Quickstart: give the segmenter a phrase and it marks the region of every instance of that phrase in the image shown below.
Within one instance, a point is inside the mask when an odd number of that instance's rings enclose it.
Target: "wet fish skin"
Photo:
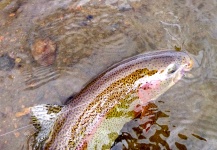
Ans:
[[[185,71],[189,71],[192,66],[192,61],[187,53],[169,50],[167,51],[159,51],[148,53],[138,55],[125,60],[113,66],[87,85],[68,105],[64,106],[60,112],[56,115],[56,119],[48,135],[42,135],[46,138],[42,140],[36,140],[35,149],[37,149],[39,144],[41,149],[68,149],[72,150],[74,149],[79,150],[89,148],[89,142],[95,137],[94,134],[100,132],[97,128],[104,122],[105,122],[109,115],[116,118],[120,117],[113,111],[114,106],[116,106],[127,101],[128,108],[125,109],[130,112],[140,112],[143,106],[149,101],[154,100],[166,91],[182,77]],[[123,122],[131,119],[136,116],[125,116],[126,118]],[[34,116],[38,115],[33,110],[32,112]],[[128,104],[127,98],[129,100]]]

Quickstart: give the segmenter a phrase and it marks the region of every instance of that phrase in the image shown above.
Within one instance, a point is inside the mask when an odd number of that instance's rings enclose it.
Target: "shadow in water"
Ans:
[[[171,135],[171,131],[170,126],[168,121],[167,124],[158,123],[160,122],[159,120],[164,118],[168,118],[169,120],[169,115],[162,111],[158,109],[157,105],[153,103],[149,103],[149,104],[143,107],[143,112],[137,117],[124,125],[118,137],[114,142],[111,148],[113,150],[123,149],[124,150],[128,149],[139,150],[150,150],[148,149],[157,150],[164,149],[168,150],[173,149],[186,150],[188,146],[177,141],[173,143],[167,142],[169,141],[168,139]],[[178,133],[177,137],[174,137],[175,139],[186,140],[189,138],[186,134]],[[207,140],[197,135],[192,133],[193,136],[200,140],[206,141]]]

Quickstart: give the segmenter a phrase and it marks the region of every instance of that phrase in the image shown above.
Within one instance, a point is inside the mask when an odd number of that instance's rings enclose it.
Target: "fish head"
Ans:
[[[162,80],[163,83],[163,81],[167,82],[166,80],[173,82],[174,85],[178,80],[180,80],[183,75],[187,72],[191,70],[193,68],[193,64],[194,64],[193,60],[187,53],[183,52],[178,52],[175,56],[173,61],[172,59],[171,63],[165,68],[165,70],[161,72],[162,74],[163,75],[159,75]]]
[[[157,70],[156,73],[150,76],[147,75],[142,78],[141,78],[135,82],[134,87],[135,85],[138,89],[138,94],[141,104],[141,105],[145,105],[149,101],[155,100],[161,95],[164,93],[172,86],[182,78],[184,74],[192,69],[193,65],[193,61],[187,53],[183,52],[174,52],[167,56],[159,57],[155,63],[154,67],[151,69]]]

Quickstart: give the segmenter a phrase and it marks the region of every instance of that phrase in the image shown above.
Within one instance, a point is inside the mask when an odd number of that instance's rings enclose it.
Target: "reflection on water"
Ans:
[[[193,1],[189,0],[179,1],[139,1],[103,0],[99,1],[93,0],[80,0],[76,1],[68,0],[63,1],[57,0],[52,1],[42,0],[29,1],[21,0],[0,0],[0,111],[0,149],[9,150],[25,149],[27,138],[34,130],[29,126],[21,130],[16,129],[29,125],[29,107],[42,103],[63,104],[67,98],[78,92],[89,80],[114,63],[130,56],[147,51],[178,48],[185,49],[195,57],[199,66],[192,71],[191,79],[186,79],[177,83],[174,87],[164,94],[157,102],[148,104],[140,116],[125,124],[113,145],[112,149],[122,148],[127,149],[133,148],[174,149],[216,149],[216,140],[217,108],[215,104],[217,83],[217,55],[216,51],[217,45],[217,3],[212,0],[203,1],[199,0]],[[46,40],[47,38],[56,44],[55,62],[49,67],[41,66],[34,58],[32,48],[37,40]],[[49,45],[44,46],[37,45],[41,51],[49,51]],[[16,130],[9,134],[4,134],[12,130]]]
[[[137,150],[144,149],[168,149],[166,150],[174,149],[178,149],[182,150],[187,149],[188,144],[187,146],[184,141],[189,139],[187,138],[192,138],[192,136],[189,136],[189,137],[181,132],[177,133],[176,137],[172,137],[179,140],[173,142],[175,142],[176,143],[169,142],[169,144],[167,140],[170,135],[171,132],[176,128],[178,128],[174,125],[170,127],[170,126],[167,124],[171,122],[164,122],[169,119],[168,112],[163,112],[158,109],[157,105],[153,103],[150,103],[143,107],[144,112],[136,118],[129,122],[125,124],[125,125],[121,131],[121,133],[117,139],[115,141],[111,149],[139,149]],[[192,133],[192,135],[200,140],[202,140],[206,141],[207,140],[203,138],[198,135]],[[159,122],[162,118],[163,122]]]
[[[150,102],[147,106],[143,107],[144,111],[143,113],[136,118],[124,125],[126,126],[121,130],[121,133],[117,139],[116,139],[112,149],[160,149],[161,146],[169,150],[169,146],[167,142],[160,137],[163,136],[163,138],[169,137],[170,133],[170,132],[167,125],[163,125],[157,124],[157,120],[164,117],[168,117],[169,116],[158,110],[156,105]],[[121,143],[123,144],[121,146],[120,142]]]

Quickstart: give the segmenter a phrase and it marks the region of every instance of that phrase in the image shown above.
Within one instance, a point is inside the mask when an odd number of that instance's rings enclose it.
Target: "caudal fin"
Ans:
[[[31,115],[33,125],[36,129],[37,130],[35,134],[34,133],[33,149],[40,149],[42,143],[48,138],[54,124],[58,115],[59,115],[63,106],[46,104],[41,104],[43,105],[38,105],[31,108],[31,112],[32,116]]]

